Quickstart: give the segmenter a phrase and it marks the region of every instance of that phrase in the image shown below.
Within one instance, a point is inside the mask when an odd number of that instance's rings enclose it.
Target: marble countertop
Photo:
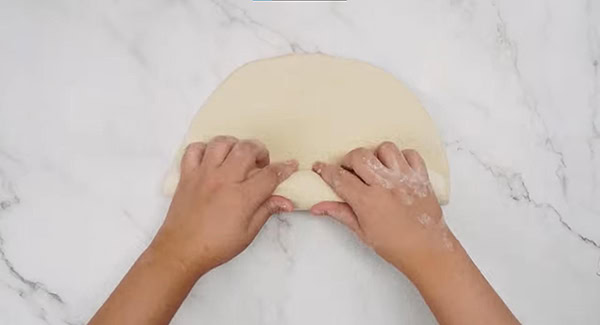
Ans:
[[[170,203],[160,192],[161,183],[192,116],[215,87],[235,68],[251,60],[291,53],[319,52],[363,60],[388,70],[414,90],[426,106],[444,138],[450,163],[452,184],[451,203],[444,208],[447,222],[489,280],[520,320],[527,324],[599,324],[600,314],[600,3],[592,0],[552,1],[437,0],[421,1],[276,2],[175,0],[127,1],[26,0],[0,2],[0,324],[83,324],[89,319],[152,238]],[[236,259],[201,279],[178,313],[173,324],[427,324],[436,322],[412,285],[335,222],[300,212],[272,217],[251,247]]]

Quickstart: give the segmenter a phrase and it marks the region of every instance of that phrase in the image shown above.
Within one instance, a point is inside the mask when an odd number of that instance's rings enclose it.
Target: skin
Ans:
[[[207,143],[192,143],[186,150],[181,162],[181,180],[164,222],[153,241],[136,262],[108,299],[88,324],[168,324],[195,283],[202,275],[235,257],[250,244],[271,214],[293,210],[293,203],[286,198],[273,195],[275,188],[298,169],[297,161],[270,163],[268,150],[260,142],[219,135]],[[330,216],[350,228],[366,244],[410,279],[419,290],[440,324],[519,324],[516,319],[476,267],[443,221],[442,211],[432,190],[422,158],[413,150],[399,150],[393,143],[385,142],[374,150],[358,148],[347,154],[338,165],[316,162],[312,168],[345,202],[321,202],[310,208],[313,214]]]
[[[442,211],[432,190],[424,161],[415,150],[400,150],[392,142],[384,142],[374,150],[358,148],[347,154],[339,166],[317,162],[312,169],[319,174],[345,202],[321,202],[311,208],[312,213],[318,215],[328,215],[350,228],[366,244],[372,247],[377,253],[409,278],[420,292],[440,324],[520,324],[480,272],[444,222]]]

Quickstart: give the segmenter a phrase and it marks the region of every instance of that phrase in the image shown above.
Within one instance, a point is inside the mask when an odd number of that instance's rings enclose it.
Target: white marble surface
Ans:
[[[484,273],[521,321],[527,324],[600,324],[600,64],[600,2],[593,0],[490,0],[368,1],[350,0],[345,3],[258,3],[249,1],[152,0],[146,1],[0,0],[0,324],[85,324],[153,236],[170,202],[160,194],[161,181],[192,116],[220,81],[246,61],[294,52],[320,52],[364,60],[386,69],[408,84],[421,98],[445,138],[451,168],[452,188],[451,203],[444,208],[446,219]],[[199,282],[172,323],[177,324],[427,324],[436,322],[412,286],[337,223],[300,213],[272,217],[253,245],[234,261],[210,273]]]

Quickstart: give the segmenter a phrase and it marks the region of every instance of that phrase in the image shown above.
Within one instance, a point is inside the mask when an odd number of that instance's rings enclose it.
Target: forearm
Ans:
[[[92,319],[89,324],[93,325],[108,324],[168,324],[171,319],[199,277],[199,272],[186,269],[180,262],[167,256],[157,249],[150,247],[141,255],[109,298]]]
[[[477,268],[459,242],[450,234],[449,238],[452,249],[434,253],[433,257],[416,272],[412,272],[409,276],[422,295],[440,324],[446,325],[451,324],[520,324]]]

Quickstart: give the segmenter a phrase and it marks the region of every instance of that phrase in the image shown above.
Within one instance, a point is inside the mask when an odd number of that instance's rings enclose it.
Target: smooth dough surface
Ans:
[[[412,148],[417,150],[425,160],[433,188],[441,205],[447,203],[449,198],[449,170],[444,147],[433,122],[414,95],[399,81],[387,72],[363,62],[318,54],[285,56],[251,62],[234,71],[212,94],[194,118],[165,183],[165,193],[173,195],[179,180],[179,163],[185,146],[191,142],[208,140],[214,136],[224,134],[244,138],[251,138],[261,140],[270,151],[271,161],[279,161],[294,158],[300,162],[300,170],[279,186],[275,193],[290,198],[299,210],[309,209],[315,203],[326,200],[342,201],[311,169],[312,163],[318,160],[333,163],[338,162],[344,154],[357,147],[373,148],[381,142],[386,140],[395,142],[400,148]]]

